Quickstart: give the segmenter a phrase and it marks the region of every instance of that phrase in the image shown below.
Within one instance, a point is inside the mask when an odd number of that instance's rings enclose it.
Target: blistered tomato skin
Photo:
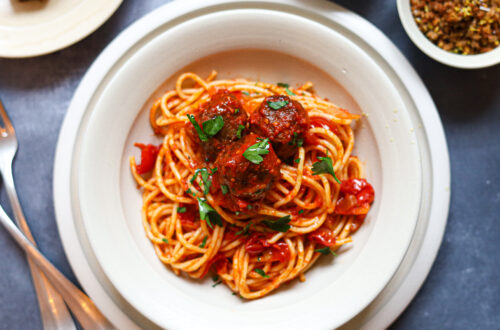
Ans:
[[[362,215],[368,213],[371,204],[374,200],[375,193],[373,187],[364,179],[350,179],[346,180],[343,180],[340,187],[340,191],[335,210],[335,213],[345,215]]]
[[[289,159],[295,155],[300,144],[299,140],[303,140],[309,127],[309,118],[307,112],[300,103],[284,95],[275,95],[266,97],[258,109],[251,114],[250,119],[250,130],[258,135],[269,138],[277,155],[281,160],[285,160]],[[278,109],[274,109],[271,105],[285,104]]]
[[[136,164],[136,170],[138,174],[143,174],[151,171],[154,167],[159,150],[159,147],[151,144],[146,145],[139,143],[135,143],[134,146],[141,148],[141,160],[140,164]]]
[[[209,101],[201,105],[197,112],[194,114],[194,118],[201,128],[204,122],[213,119],[220,115],[224,122],[224,126],[215,136],[208,138],[208,141],[204,142],[200,140],[198,133],[192,123],[187,123],[187,132],[190,137],[200,145],[203,157],[203,161],[210,162],[214,161],[218,154],[223,152],[224,148],[232,142],[238,140],[238,129],[241,124],[246,127],[247,119],[247,115],[243,108],[242,104],[236,94],[223,89],[216,91]],[[242,132],[243,136],[246,132],[245,130]]]
[[[327,247],[331,247],[335,245],[336,241],[336,239],[333,234],[331,230],[325,227],[321,227],[308,235],[308,239],[320,245]]]

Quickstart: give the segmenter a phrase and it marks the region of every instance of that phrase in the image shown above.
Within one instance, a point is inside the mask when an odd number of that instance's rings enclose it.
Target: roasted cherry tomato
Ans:
[[[134,146],[141,148],[141,163],[136,165],[136,170],[138,174],[143,174],[151,171],[154,167],[159,150],[159,147],[151,144],[146,145],[139,143],[135,143]]]
[[[286,262],[290,257],[290,251],[287,244],[283,242],[280,242],[272,244],[271,249],[268,250],[270,255],[270,261],[275,261]]]
[[[335,245],[336,241],[336,239],[333,234],[331,230],[325,227],[321,227],[308,235],[308,239],[320,245],[330,247]]]
[[[336,206],[335,213],[345,215],[362,215],[368,213],[370,206],[374,199],[374,188],[364,179],[349,179],[347,180],[343,180],[340,186],[340,191]]]
[[[245,248],[247,252],[251,255],[256,255],[262,253],[267,248],[271,246],[272,245],[268,243],[268,236],[262,233],[255,233],[250,236],[245,245]]]

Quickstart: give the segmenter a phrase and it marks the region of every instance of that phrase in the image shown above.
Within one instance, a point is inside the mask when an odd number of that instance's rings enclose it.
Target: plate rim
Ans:
[[[44,55],[52,53],[70,46],[85,38],[96,30],[108,20],[121,4],[124,0],[108,0],[104,1],[96,0],[91,0],[82,2],[83,7],[83,11],[74,9],[67,12],[58,19],[48,23],[42,24],[35,24],[21,28],[5,28],[4,30],[0,24],[0,32],[3,38],[10,39],[15,35],[15,39],[19,39],[19,31],[25,33],[38,34],[44,30],[42,26],[53,26],[49,34],[43,35],[44,39],[43,43],[39,42],[39,37],[35,40],[23,42],[21,46],[9,45],[9,42],[0,42],[0,57],[7,58],[26,58]],[[87,19],[81,20],[82,12],[93,19]],[[75,26],[75,17],[79,18],[79,23]]]
[[[310,1],[313,2],[317,2],[312,6],[307,6],[303,4],[299,3],[299,1],[286,1],[278,0],[273,2],[275,2],[288,4],[292,3],[298,7],[302,9],[311,9],[311,7],[317,7],[326,6],[330,9],[334,8],[338,10],[338,12],[335,12],[334,15],[350,15],[351,19],[355,19],[358,21],[363,22],[364,28],[371,27],[372,32],[377,32],[383,36],[383,38],[387,39],[382,33],[372,26],[369,22],[353,13],[348,11],[337,5],[316,1]],[[60,173],[55,171],[59,169],[58,163],[59,164],[61,160],[62,144],[61,146],[62,141],[62,137],[66,127],[69,125],[69,114],[67,115],[64,121],[59,138],[58,146],[57,147],[56,160],[54,168],[54,202],[56,205],[56,219],[60,219],[59,213],[57,206],[57,192],[60,190],[55,188],[60,186],[58,186],[58,178],[56,173]],[[94,63],[82,80],[80,85],[77,90],[68,110],[68,114],[72,113],[71,111],[73,107],[78,95],[79,95],[83,92],[81,91],[83,83],[88,77],[92,71],[92,69],[96,69]],[[158,8],[157,11],[165,6],[169,6],[173,7],[175,6],[179,7],[189,13],[189,6],[200,2],[202,1],[189,1],[191,2],[186,1],[181,5],[177,2],[169,3],[165,5]],[[211,4],[216,4],[232,2],[247,2],[245,1],[229,1],[226,0],[222,1],[207,1],[203,2],[208,6]],[[100,58],[106,54],[108,55],[105,50],[96,61],[97,63]],[[392,48],[396,47],[388,40],[387,41]],[[67,250],[66,247],[67,243],[66,245],[63,238],[63,246],[65,247],[65,251]],[[406,66],[410,66],[403,57],[403,61],[405,62]],[[427,91],[420,80],[419,79],[419,83],[422,84],[424,91]],[[417,75],[416,74],[411,67],[409,67],[413,74]],[[438,127],[441,124],[438,116]],[[331,16],[325,18],[332,20]],[[67,148],[68,148],[72,151],[70,144]],[[60,231],[61,238],[64,237]],[[398,52],[399,57],[403,56]],[[315,8],[316,12],[319,8]],[[442,134],[443,139],[445,134]],[[435,113],[437,116],[437,109]],[[151,13],[152,15],[156,10]],[[181,15],[178,12],[177,15]],[[135,26],[136,22],[135,24],[131,26]],[[446,143],[444,145],[446,148]],[[149,15],[144,16],[143,18]],[[60,229],[60,226],[57,227]],[[73,263],[72,265],[74,270]],[[442,133],[442,126],[441,131]],[[446,154],[447,157],[447,151]],[[430,94],[429,97],[430,99]],[[432,104],[432,99],[431,102]],[[435,105],[434,108],[435,110]],[[58,223],[59,225],[59,220]]]

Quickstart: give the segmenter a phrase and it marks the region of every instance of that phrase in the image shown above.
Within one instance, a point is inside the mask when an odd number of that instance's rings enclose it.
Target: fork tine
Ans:
[[[0,116],[1,116],[5,126],[6,130],[10,133],[15,133],[13,126],[9,118],[1,100],[0,98]]]

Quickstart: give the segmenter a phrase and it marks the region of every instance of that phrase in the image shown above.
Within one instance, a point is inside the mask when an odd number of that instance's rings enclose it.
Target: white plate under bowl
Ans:
[[[7,57],[12,58],[36,56],[50,53],[68,46],[82,39],[100,27],[115,11],[123,0],[42,0],[21,2],[17,0],[2,0],[0,4],[0,57]]]
[[[408,36],[418,48],[428,56],[441,63],[454,67],[466,69],[472,69],[488,67],[500,63],[500,46],[486,53],[470,55],[462,55],[443,50],[432,42],[421,32],[414,19],[411,9],[410,0],[397,0],[397,7],[399,16],[402,24]]]
[[[346,326],[382,327],[388,325],[401,312],[411,299],[427,274],[440,242],[445,223],[450,191],[445,192],[444,185],[449,185],[449,167],[444,137],[437,113],[430,97],[415,73],[390,41],[371,25],[356,15],[330,3],[315,1],[305,3],[298,1],[273,1],[273,3],[225,1],[185,1],[166,5],[140,20],[115,40],[103,53],[93,65],[83,80],[75,95],[62,129],[55,162],[54,189],[57,219],[65,250],[79,280],[104,313],[118,326],[130,328],[132,320],[143,327],[151,327],[150,323],[128,303],[108,280],[94,256],[82,224],[78,194],[78,177],[81,154],[81,142],[86,133],[89,119],[107,84],[136,53],[141,50],[140,45],[191,17],[202,16],[206,13],[233,8],[274,8],[291,13],[298,13],[335,31],[339,31],[367,53],[397,88],[415,125],[415,138],[424,148],[420,150],[426,175],[423,183],[426,189],[425,199],[420,205],[418,236],[414,236],[412,242],[413,249],[409,251],[395,276],[376,300]],[[404,109],[393,109],[394,116],[386,126],[401,125],[398,117]],[[362,231],[369,233],[378,220],[373,217]],[[325,325],[338,324],[328,312]],[[355,238],[355,246],[364,244],[360,231]],[[334,264],[322,267],[319,271],[339,266],[334,259]],[[411,271],[411,283],[405,280],[407,272]],[[304,284],[298,284],[289,290],[294,291]],[[119,152],[121,157],[126,153],[125,149]],[[428,139],[433,139],[433,145],[428,144]],[[128,282],[128,286],[140,284]],[[367,130],[360,128],[361,135]],[[228,293],[222,287],[220,292]],[[407,134],[414,135],[412,129]],[[378,173],[369,173],[370,177]],[[310,283],[312,276],[307,276]],[[313,325],[321,326],[320,322]]]
[[[419,150],[412,132],[413,126],[406,105],[391,80],[361,48],[337,31],[300,16],[269,9],[229,9],[192,18],[172,28],[156,31],[114,72],[109,74],[93,107],[83,139],[78,179],[80,203],[84,226],[97,259],[109,279],[127,301],[154,323],[166,328],[194,328],[202,324],[209,328],[232,329],[236,323],[245,328],[330,328],[340,326],[364,309],[382,290],[394,274],[408,248],[416,223],[421,199],[421,167]],[[367,177],[374,185],[377,197],[365,227],[355,237],[355,243],[336,259],[326,259],[308,272],[308,281],[303,284],[294,283],[267,297],[253,301],[243,301],[221,287],[216,290],[207,282],[191,281],[175,275],[160,263],[143,232],[140,216],[141,198],[127,166],[133,142],[146,139],[152,135],[151,130],[140,130],[147,125],[147,109],[136,122],[139,111],[149,97],[163,82],[184,67],[208,55],[220,60],[204,60],[203,75],[213,68],[225,72],[224,78],[243,77],[268,81],[287,81],[294,85],[311,80],[316,83],[318,93],[367,116],[359,128],[356,152],[367,165]],[[244,60],[240,59],[248,49],[258,49]],[[355,102],[333,81],[332,77],[347,90]],[[293,56],[312,65],[288,59]],[[267,51],[277,52],[274,56]]]

